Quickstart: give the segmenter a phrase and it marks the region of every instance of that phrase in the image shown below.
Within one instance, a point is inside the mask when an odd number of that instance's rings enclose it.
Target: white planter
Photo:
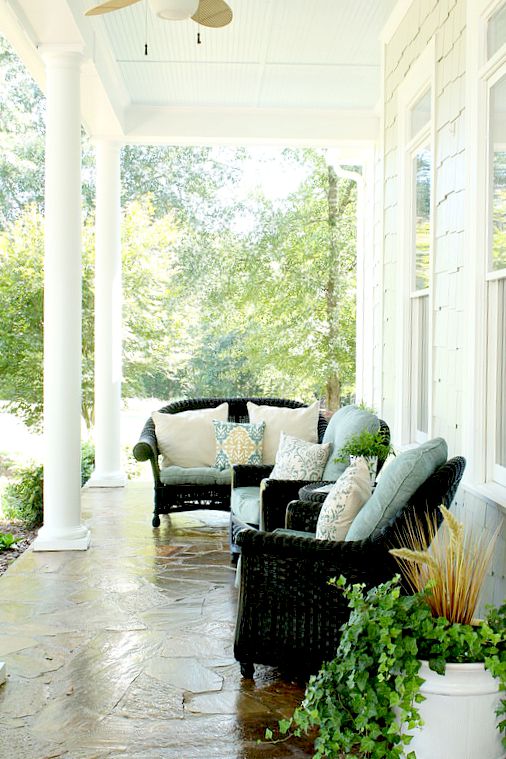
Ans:
[[[422,662],[419,674],[425,681],[420,690],[426,700],[418,705],[421,716],[425,724],[421,729],[413,731],[413,738],[406,750],[406,756],[411,751],[415,751],[417,759],[504,759],[506,752],[502,747],[501,738],[497,725],[498,719],[495,713],[500,701],[500,696],[498,683],[485,668],[483,664],[447,664],[444,677],[431,670],[426,662]]]

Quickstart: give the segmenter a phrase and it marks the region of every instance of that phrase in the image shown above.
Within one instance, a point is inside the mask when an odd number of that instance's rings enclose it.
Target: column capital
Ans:
[[[51,65],[75,67],[79,67],[84,59],[84,44],[76,43],[61,43],[56,44],[42,44],[37,48],[46,66]]]

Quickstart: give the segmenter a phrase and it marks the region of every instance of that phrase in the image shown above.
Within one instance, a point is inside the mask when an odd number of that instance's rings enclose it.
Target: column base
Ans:
[[[0,685],[4,683],[6,679],[6,667],[5,662],[0,661]]]
[[[105,488],[112,487],[125,487],[128,481],[126,474],[118,470],[119,471],[106,472],[94,471],[86,484],[86,487],[101,487]]]
[[[87,527],[80,525],[79,527],[67,529],[54,529],[44,526],[40,529],[38,534],[32,544],[33,551],[56,551],[79,550],[87,550],[90,545],[91,539],[91,532]]]

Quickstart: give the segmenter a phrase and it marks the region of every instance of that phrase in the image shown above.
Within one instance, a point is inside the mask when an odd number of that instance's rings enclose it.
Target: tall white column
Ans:
[[[80,431],[81,427],[81,184],[80,53],[60,45],[43,50],[46,67],[47,106],[46,129],[45,244],[44,341],[44,522],[34,543],[34,550],[85,550],[90,544],[90,531],[81,522]]]
[[[121,363],[121,324],[122,320],[121,283],[120,200],[120,164],[119,145],[106,140],[97,140],[96,145],[96,249],[95,274],[95,470],[89,482],[89,486],[106,487],[125,486],[127,476],[121,471],[120,452]]]

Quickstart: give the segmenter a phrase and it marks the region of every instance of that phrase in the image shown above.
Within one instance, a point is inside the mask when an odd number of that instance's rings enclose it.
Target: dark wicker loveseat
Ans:
[[[139,461],[150,461],[154,480],[154,511],[152,523],[155,528],[160,525],[160,514],[178,511],[184,511],[203,508],[223,510],[229,510],[231,484],[165,484],[160,480],[159,452],[153,419],[150,417],[145,424],[139,440],[133,450],[134,457]],[[301,408],[307,405],[297,401],[275,398],[246,397],[248,398],[201,398],[181,400],[165,406],[158,410],[162,413],[173,414],[191,410],[214,408],[225,402],[229,403],[229,422],[249,422],[247,406],[248,401],[257,404],[293,408]]]
[[[453,500],[465,466],[463,457],[454,457],[438,468],[413,495],[395,520],[388,524],[376,539],[336,542],[277,532],[267,532],[246,528],[236,535],[241,551],[240,588],[234,650],[235,657],[240,663],[243,676],[252,677],[255,663],[277,666],[282,670],[306,675],[316,671],[324,661],[334,657],[340,636],[340,627],[348,619],[349,611],[344,596],[327,584],[330,578],[344,575],[349,583],[362,583],[371,587],[393,576],[398,566],[388,550],[399,543],[398,534],[410,514],[439,513],[438,506],[442,503],[449,506]],[[294,501],[289,504],[286,516],[286,528],[313,533],[322,504],[314,501]]]

